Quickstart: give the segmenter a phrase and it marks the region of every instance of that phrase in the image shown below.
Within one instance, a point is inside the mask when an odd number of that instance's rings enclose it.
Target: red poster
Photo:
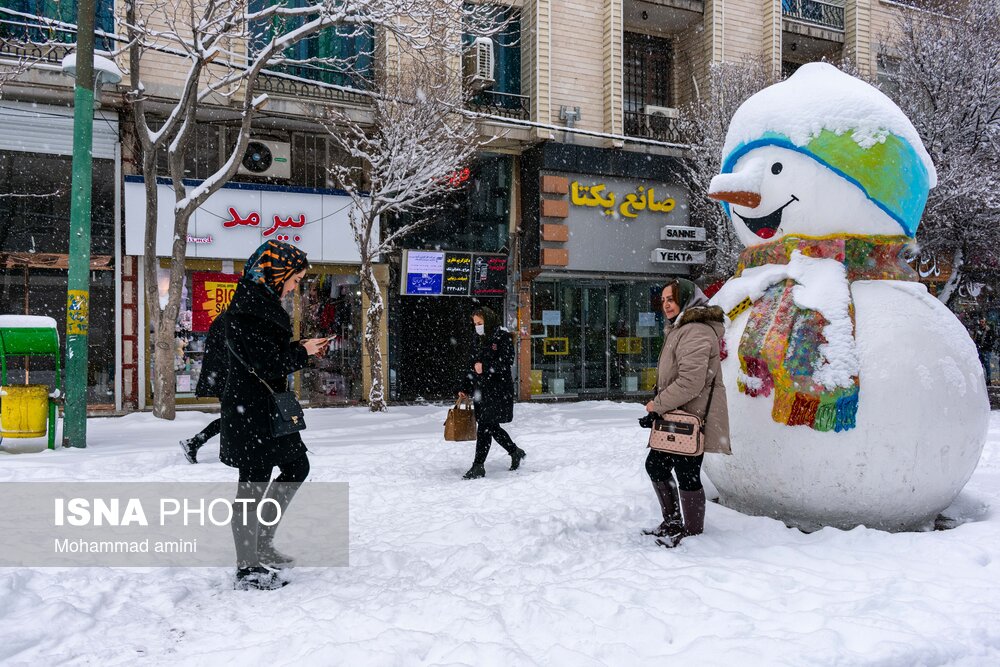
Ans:
[[[206,332],[216,317],[228,308],[236,289],[240,274],[234,274],[210,272],[194,272],[192,276],[193,291],[192,298],[192,330],[196,332]]]

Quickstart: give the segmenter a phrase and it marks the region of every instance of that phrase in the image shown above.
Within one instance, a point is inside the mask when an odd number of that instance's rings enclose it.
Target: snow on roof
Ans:
[[[48,328],[57,329],[57,323],[53,318],[45,316],[17,315],[0,315],[0,328]]]
[[[804,146],[826,129],[839,135],[853,130],[853,138],[864,149],[884,140],[887,133],[895,134],[910,144],[928,171],[930,187],[935,187],[937,178],[935,167],[912,123],[895,103],[871,85],[841,71],[833,65],[818,62],[803,65],[788,79],[764,89],[747,99],[735,113],[729,127],[722,156],[724,160],[740,145],[754,141],[767,132],[776,132],[786,135],[795,145]]]

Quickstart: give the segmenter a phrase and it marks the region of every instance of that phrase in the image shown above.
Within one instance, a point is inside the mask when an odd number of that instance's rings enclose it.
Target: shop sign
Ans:
[[[403,293],[413,295],[438,295],[442,293],[445,253],[441,252],[421,251],[404,251],[404,286]]]
[[[507,272],[507,257],[503,255],[493,255],[475,254],[472,261],[473,269],[472,296],[486,296],[501,297],[506,294]]]
[[[305,251],[312,262],[359,263],[360,257],[350,227],[349,215],[354,202],[345,194],[270,186],[260,187],[247,184],[227,184],[195,211],[189,222],[187,257],[245,260],[266,240],[273,239],[293,244]],[[145,188],[141,177],[127,176],[125,184],[126,255],[141,255],[144,251],[145,217]],[[172,252],[175,196],[171,185],[160,182],[157,186],[158,194],[157,256],[168,258]]]
[[[209,272],[193,272],[192,277],[192,332],[206,332],[217,317],[228,308],[235,292],[241,274],[236,274]]]
[[[556,247],[567,250],[568,262],[563,269],[574,272],[654,274],[683,271],[680,267],[666,267],[649,259],[653,251],[660,247],[663,239],[678,242],[677,249],[683,249],[685,243],[696,240],[689,237],[690,232],[671,232],[674,236],[664,236],[664,228],[688,230],[689,210],[687,189],[681,185],[657,180],[551,172],[569,179],[568,192],[562,196],[566,202],[566,217],[560,221],[573,231],[565,242],[546,241],[546,247]],[[545,201],[554,200],[554,193],[544,193]],[[551,222],[544,217],[539,222]]]
[[[433,296],[457,296],[502,297],[506,294],[507,274],[507,256],[502,254],[435,251],[404,250],[401,289],[402,295]]]
[[[661,228],[660,239],[666,241],[693,241],[700,242],[706,240],[706,232],[704,228],[700,227],[676,226],[666,226]]]
[[[706,261],[706,252],[702,251],[694,251],[680,250],[657,248],[651,252],[651,261],[655,263],[663,263],[684,264],[688,265],[697,264],[704,264]]]
[[[451,295],[464,296],[469,294],[472,277],[472,256],[465,253],[445,253],[445,266],[443,290],[443,295]]]
[[[633,219],[638,217],[640,211],[647,211],[666,214],[672,211],[676,206],[676,200],[669,196],[658,200],[655,190],[655,186],[637,185],[633,192],[629,192],[621,196],[612,191],[605,192],[609,187],[604,183],[593,183],[589,185],[584,185],[575,180],[571,184],[571,202],[574,206],[591,207],[600,207],[604,216],[612,216],[616,212],[624,218]]]

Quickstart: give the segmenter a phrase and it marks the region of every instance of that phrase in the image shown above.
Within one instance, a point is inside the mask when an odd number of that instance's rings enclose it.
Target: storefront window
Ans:
[[[510,156],[496,155],[487,155],[480,157],[470,169],[469,179],[459,187],[452,200],[443,205],[440,213],[431,214],[438,219],[407,236],[404,243],[409,248],[443,248],[467,251],[500,252],[508,245],[512,171],[513,163]]]
[[[61,341],[65,341],[70,206],[71,158],[67,156],[0,151],[0,191],[17,195],[0,197],[0,313],[48,316],[56,321]],[[90,406],[113,406],[115,374],[114,199],[114,164],[112,160],[93,159],[92,231],[88,351],[87,400]],[[13,358],[9,368],[8,381],[15,384],[23,382],[54,385],[54,363],[42,358]],[[59,366],[65,370],[64,358]]]
[[[649,393],[655,383],[655,370],[662,338],[662,317],[655,308],[661,284],[560,281],[536,281],[533,286],[532,305],[530,392],[534,396],[617,396]]]
[[[291,296],[282,302],[302,338],[333,337],[326,354],[315,359],[301,374],[301,383],[298,388],[302,401],[311,405],[330,405],[360,400],[361,394],[361,297],[356,275],[308,274],[302,283],[298,308]],[[192,269],[186,271],[182,289],[180,310],[175,332],[174,370],[176,378],[176,399],[183,401],[195,399],[195,391],[202,369],[208,330],[215,318],[229,306],[241,274]],[[169,271],[161,268],[161,284],[166,286]],[[150,374],[154,362],[150,359]]]
[[[353,402],[361,399],[362,340],[361,297],[357,275],[308,275],[303,282],[301,306],[302,318],[301,329],[302,337],[333,337],[326,354],[320,357],[302,373],[301,399],[314,406]]]

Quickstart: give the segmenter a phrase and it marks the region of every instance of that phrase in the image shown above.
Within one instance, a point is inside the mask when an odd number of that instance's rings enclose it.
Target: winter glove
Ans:
[[[656,413],[648,413],[643,417],[638,419],[639,424],[641,428],[650,429],[652,428],[654,421],[660,419],[660,415]]]

